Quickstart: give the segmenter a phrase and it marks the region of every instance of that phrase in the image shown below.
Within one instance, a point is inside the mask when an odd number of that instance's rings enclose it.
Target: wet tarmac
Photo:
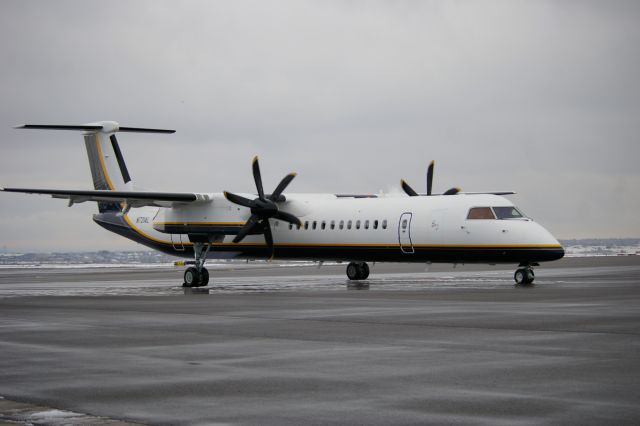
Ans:
[[[535,286],[513,286],[513,268],[432,266],[425,273],[425,265],[377,265],[363,286],[348,285],[343,266],[295,268],[265,267],[215,271],[212,288],[187,290],[178,285],[182,270],[0,270],[0,394],[7,399],[62,411],[146,424],[454,424],[482,425],[517,424],[640,424],[640,257],[614,258],[567,259],[537,268]],[[30,421],[8,415],[0,403],[0,420]],[[39,424],[58,424],[52,419]]]

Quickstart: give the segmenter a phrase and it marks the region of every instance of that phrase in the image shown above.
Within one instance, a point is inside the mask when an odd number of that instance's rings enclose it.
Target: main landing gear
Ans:
[[[362,280],[366,279],[369,275],[370,270],[368,264],[365,262],[350,262],[347,267],[346,271],[347,277],[351,280]]]
[[[514,274],[514,279],[517,285],[525,285],[532,284],[535,278],[535,275],[533,270],[533,266],[537,266],[537,264],[521,264]]]
[[[187,268],[184,273],[184,280],[183,287],[203,287],[208,285],[209,279],[209,272],[204,266],[207,254],[210,248],[209,244],[193,242],[195,259],[194,265]]]

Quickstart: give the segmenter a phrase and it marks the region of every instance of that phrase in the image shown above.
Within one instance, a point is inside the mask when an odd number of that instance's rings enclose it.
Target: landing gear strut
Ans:
[[[209,281],[209,272],[204,266],[207,255],[211,245],[198,242],[193,243],[195,259],[194,266],[191,266],[185,270],[183,287],[196,287],[207,286]]]
[[[369,275],[370,270],[368,264],[365,262],[350,262],[348,265],[346,270],[347,276],[350,280],[362,280],[366,279]]]
[[[517,285],[527,285],[533,283],[535,276],[532,266],[534,265],[520,265],[518,269],[514,272],[514,279]]]

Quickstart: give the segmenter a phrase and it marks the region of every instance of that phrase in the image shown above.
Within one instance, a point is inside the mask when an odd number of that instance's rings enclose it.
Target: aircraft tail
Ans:
[[[116,132],[157,133],[174,133],[174,130],[122,127],[116,122],[107,121],[79,125],[33,125],[27,124],[16,127],[23,129],[71,130],[83,132],[94,188],[98,190],[134,191],[134,186],[116,137]],[[120,207],[117,203],[101,202],[97,204],[101,213],[108,211],[120,211]]]

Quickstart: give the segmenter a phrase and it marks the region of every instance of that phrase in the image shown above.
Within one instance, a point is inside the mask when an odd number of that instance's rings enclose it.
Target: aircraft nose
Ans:
[[[563,258],[565,254],[564,248],[561,244],[550,232],[545,229],[546,233],[547,233],[549,238],[552,242],[551,247],[547,255],[549,260],[557,260]]]
[[[560,242],[546,229],[540,225],[536,224],[533,229],[535,230],[533,234],[536,241],[545,247],[542,261],[551,261],[560,259],[564,257],[565,251]]]
[[[551,255],[552,258],[549,260],[557,260],[563,258],[565,254],[565,251],[563,247],[558,242],[559,246],[559,247],[555,249],[552,250]]]

